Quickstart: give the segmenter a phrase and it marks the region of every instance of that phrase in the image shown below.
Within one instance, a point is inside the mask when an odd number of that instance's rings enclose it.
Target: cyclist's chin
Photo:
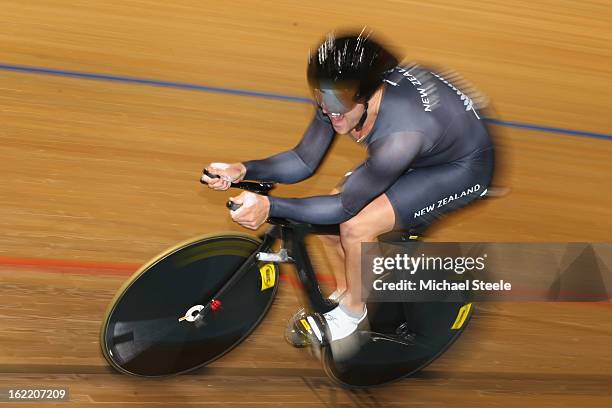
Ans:
[[[350,130],[345,120],[344,120],[340,123],[332,123],[332,126],[335,132],[339,134],[347,134]]]

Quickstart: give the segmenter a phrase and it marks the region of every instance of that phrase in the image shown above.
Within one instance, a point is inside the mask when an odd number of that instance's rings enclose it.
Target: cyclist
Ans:
[[[317,108],[313,118],[301,140],[293,149],[264,159],[235,163],[211,163],[207,171],[222,176],[216,179],[202,178],[212,189],[223,190],[243,178],[293,184],[309,177],[316,171],[336,134],[347,135],[367,148],[367,159],[346,176],[341,186],[327,195],[299,198],[268,197],[245,192],[231,200],[244,205],[230,214],[234,221],[247,228],[256,229],[269,217],[283,217],[312,224],[340,224],[340,236],[324,236],[328,243],[326,251],[332,260],[337,287],[329,297],[339,301],[339,306],[322,316],[326,321],[332,341],[351,335],[367,317],[367,309],[361,297],[361,242],[373,242],[377,236],[394,229],[416,229],[428,225],[442,214],[466,205],[485,193],[493,174],[493,146],[471,98],[442,76],[419,65],[399,65],[397,57],[372,37],[362,34],[327,35],[309,58],[307,76]]]

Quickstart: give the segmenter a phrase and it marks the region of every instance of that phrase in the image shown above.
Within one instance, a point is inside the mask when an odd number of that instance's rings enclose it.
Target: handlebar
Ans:
[[[241,189],[252,192],[258,194],[267,196],[270,191],[275,188],[275,183],[269,182],[247,181],[241,181],[236,183],[232,183],[230,187]],[[225,206],[233,211],[234,211],[241,207],[241,204],[238,204],[230,200],[229,199]],[[219,178],[220,176],[216,174],[213,174],[204,169],[203,174],[210,178]],[[203,184],[205,184],[201,177],[199,181]]]

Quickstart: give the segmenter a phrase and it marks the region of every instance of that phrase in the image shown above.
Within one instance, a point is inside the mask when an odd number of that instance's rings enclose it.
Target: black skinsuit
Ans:
[[[337,224],[350,219],[380,194],[386,194],[395,210],[397,228],[418,228],[428,225],[440,215],[453,209],[464,206],[485,193],[493,172],[493,148],[485,127],[478,116],[470,98],[437,74],[415,65],[408,67],[397,67],[386,76],[384,93],[374,126],[363,142],[368,151],[368,158],[347,177],[340,194],[300,198],[288,198],[270,197],[270,216],[317,224]],[[295,148],[266,159],[245,162],[247,179],[294,183],[310,177],[317,168],[332,142],[334,131],[329,120],[319,108],[300,142]]]

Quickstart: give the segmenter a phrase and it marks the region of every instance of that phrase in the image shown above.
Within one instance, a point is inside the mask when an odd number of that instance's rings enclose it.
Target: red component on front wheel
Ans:
[[[210,306],[212,311],[215,312],[221,309],[222,303],[220,300],[214,299],[211,302],[211,306]]]

